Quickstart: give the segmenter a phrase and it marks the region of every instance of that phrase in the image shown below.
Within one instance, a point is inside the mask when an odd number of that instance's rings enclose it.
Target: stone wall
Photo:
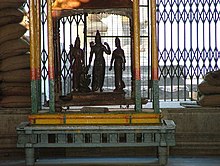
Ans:
[[[24,151],[21,149],[17,149],[16,146],[17,138],[16,129],[17,125],[21,123],[22,122],[27,121],[27,117],[30,112],[31,112],[30,109],[0,109],[0,158],[10,157],[23,157],[24,155]]]
[[[179,109],[175,108],[176,109],[163,109],[162,113],[165,119],[173,119],[176,124],[176,146],[170,148],[170,153],[176,155],[220,155],[220,108],[205,108],[183,108]]]

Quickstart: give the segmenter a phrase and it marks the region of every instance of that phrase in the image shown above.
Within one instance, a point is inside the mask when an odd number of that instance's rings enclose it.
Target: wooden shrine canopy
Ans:
[[[133,2],[130,0],[55,0],[53,3],[52,7],[53,13],[53,17],[58,17],[58,18],[67,16],[75,14],[84,13],[88,13],[92,14],[103,13],[114,14],[123,15],[127,16],[131,18],[132,12]]]

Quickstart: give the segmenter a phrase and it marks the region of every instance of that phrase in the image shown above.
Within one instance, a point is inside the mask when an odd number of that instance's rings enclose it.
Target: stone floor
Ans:
[[[44,166],[60,165],[65,166],[70,165],[74,166],[78,165],[89,166],[104,166],[109,165],[122,166],[144,166],[142,165],[151,166],[155,166],[158,159],[154,158],[74,158],[76,159],[61,160],[63,159],[44,160],[38,161],[35,165]],[[220,156],[218,157],[170,157],[167,166],[220,166]],[[4,160],[0,161],[0,166],[25,166],[25,161],[23,160]],[[132,163],[137,163],[135,164]]]

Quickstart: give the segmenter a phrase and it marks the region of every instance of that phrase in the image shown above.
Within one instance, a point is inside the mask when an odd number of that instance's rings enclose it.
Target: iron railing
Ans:
[[[198,0],[194,1],[190,0],[157,0],[157,17],[159,53],[160,75],[160,87],[163,100],[183,100],[192,99],[194,94],[197,90],[197,85],[201,82],[203,77],[207,72],[219,69],[220,62],[219,58],[220,54],[219,50],[220,46],[218,38],[219,34],[218,30],[220,25],[219,21],[220,17],[219,18],[220,1],[216,0]]]

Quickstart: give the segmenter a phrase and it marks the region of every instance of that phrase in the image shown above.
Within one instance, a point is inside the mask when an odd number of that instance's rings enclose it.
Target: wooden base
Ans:
[[[116,151],[120,148],[127,147],[131,147],[135,148],[142,147],[158,147],[158,164],[162,165],[166,165],[168,156],[168,146],[175,146],[175,123],[170,120],[163,120],[160,125],[139,125],[135,126],[115,125],[110,126],[86,125],[32,125],[25,122],[20,124],[17,128],[17,147],[24,148],[26,152],[26,165],[35,165],[35,157],[34,153],[36,147],[39,151],[39,148],[103,148],[103,149],[111,147],[113,148],[117,148]],[[89,153],[95,153],[93,151]]]
[[[60,106],[92,106],[111,105],[127,105],[127,106],[135,104],[134,99],[130,98],[125,98],[125,93],[123,92],[94,92],[82,93],[72,92],[72,93],[66,96],[61,96],[59,102]],[[142,104],[145,104],[149,101],[145,98],[142,99]]]
[[[128,112],[124,113],[120,112],[109,112],[105,113],[66,113],[46,114],[41,114],[31,115],[28,117],[29,121],[31,124],[44,125],[52,125],[50,124],[57,125],[108,125],[144,125],[161,124],[161,116],[160,114],[150,113],[138,113]]]

